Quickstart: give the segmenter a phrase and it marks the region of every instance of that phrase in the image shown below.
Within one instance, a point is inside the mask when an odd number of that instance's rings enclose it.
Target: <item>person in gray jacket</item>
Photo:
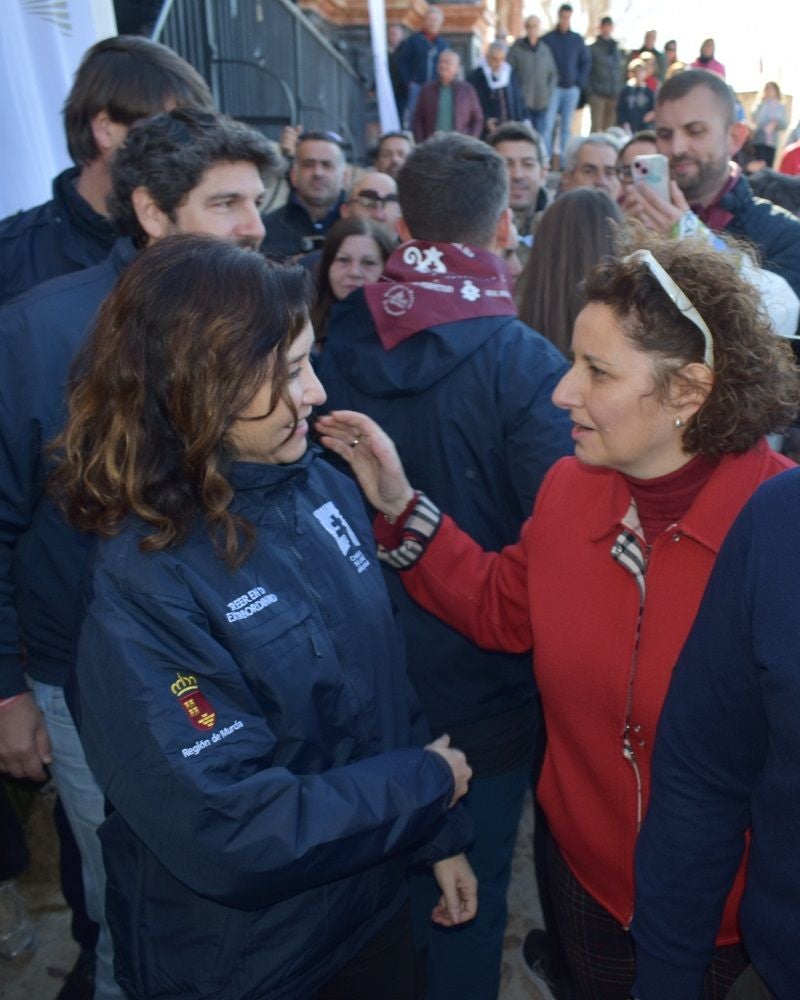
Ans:
[[[531,124],[538,132],[542,133],[545,125],[547,108],[557,80],[557,70],[552,52],[548,46],[540,44],[541,19],[533,14],[525,20],[526,36],[516,40],[509,50],[507,61],[513,69],[526,106],[527,116]]]
[[[591,133],[603,132],[616,123],[617,104],[620,88],[624,85],[622,56],[617,41],[611,37],[614,25],[611,17],[605,16],[600,21],[599,32],[593,44],[589,47],[590,59],[590,68],[588,86],[589,101],[591,113]]]

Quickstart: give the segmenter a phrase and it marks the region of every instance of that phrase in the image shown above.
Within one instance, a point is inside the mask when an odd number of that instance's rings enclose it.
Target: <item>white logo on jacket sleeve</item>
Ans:
[[[364,572],[371,564],[360,548],[360,542],[349,524],[333,502],[328,501],[314,511],[314,516],[330,535],[334,538],[341,553],[349,558],[359,573]],[[351,549],[357,550],[351,553]]]

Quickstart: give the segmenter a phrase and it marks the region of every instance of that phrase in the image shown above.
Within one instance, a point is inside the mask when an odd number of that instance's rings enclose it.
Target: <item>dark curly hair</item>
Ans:
[[[652,355],[657,394],[667,400],[679,382],[692,381],[681,369],[694,362],[704,364],[704,339],[701,332],[673,303],[642,260],[626,258],[633,249],[647,248],[687,296],[711,330],[714,351],[713,384],[705,402],[687,423],[682,439],[685,452],[716,458],[724,454],[745,452],[767,433],[783,430],[790,424],[800,408],[800,373],[788,342],[777,336],[761,306],[760,292],[744,278],[740,269],[743,254],[733,244],[728,252],[719,252],[702,239],[672,240],[638,233],[620,249],[620,259],[602,263],[590,273],[585,286],[585,301],[605,304],[615,312],[631,342],[639,349]]]
[[[140,545],[144,551],[162,550],[183,541],[197,516],[203,517],[218,554],[232,567],[240,565],[252,547],[253,528],[228,508],[235,494],[226,473],[235,456],[229,430],[268,376],[272,381],[271,412],[284,394],[287,377],[286,351],[307,322],[310,281],[305,268],[275,266],[258,254],[207,236],[174,236],[160,240],[137,256],[102,305],[95,326],[74,366],[67,427],[53,445],[58,461],[50,486],[71,524],[79,530],[107,536],[115,535],[128,515],[138,516],[150,530]]]
[[[112,163],[112,191],[109,197],[109,215],[118,233],[133,237],[138,246],[146,245],[147,236],[138,219],[132,203],[132,192],[138,187],[146,188],[160,210],[174,222],[175,211],[213,165],[222,162],[252,162],[264,178],[279,171],[281,161],[268,140],[257,131],[216,112],[186,107],[174,109],[137,123],[131,128],[125,143],[117,152]]]

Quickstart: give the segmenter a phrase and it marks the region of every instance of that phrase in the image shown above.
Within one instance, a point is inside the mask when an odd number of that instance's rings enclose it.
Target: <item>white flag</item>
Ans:
[[[0,39],[0,140],[3,182],[0,186],[0,219],[21,209],[26,209],[49,199],[53,177],[71,164],[65,141],[61,111],[82,56],[95,41],[117,34],[112,0],[3,0]]]
[[[381,129],[382,133],[400,130],[399,118],[389,72],[388,60],[385,7],[384,0],[369,0],[369,12],[372,48],[374,63],[376,92]]]

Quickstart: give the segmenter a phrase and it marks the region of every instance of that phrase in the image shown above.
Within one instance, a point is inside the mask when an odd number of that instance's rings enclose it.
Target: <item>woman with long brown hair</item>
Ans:
[[[516,294],[520,319],[552,342],[566,356],[569,352],[574,321],[583,306],[582,285],[590,270],[605,257],[614,256],[616,238],[625,219],[616,204],[603,190],[582,187],[561,194],[545,212],[537,229],[534,243],[518,281]]]
[[[444,736],[424,749],[409,712],[405,673],[390,606],[358,496],[352,485],[307,446],[310,416],[326,396],[312,369],[307,279],[303,269],[272,266],[259,255],[203,236],[163,239],[136,257],[105,304],[80,360],[53,485],[73,526],[100,536],[78,657],[77,707],[85,753],[110,805],[100,832],[108,874],[108,911],[120,983],[131,998],[269,998],[412,997],[413,970],[405,880],[411,859],[434,861],[444,894],[433,918],[451,926],[475,913],[475,881],[457,850],[460,835],[449,809],[466,790],[470,769]]]

